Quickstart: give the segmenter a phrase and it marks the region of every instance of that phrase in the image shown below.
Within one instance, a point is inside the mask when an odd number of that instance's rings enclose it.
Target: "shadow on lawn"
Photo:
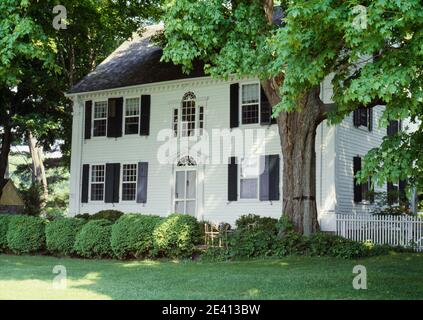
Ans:
[[[57,265],[65,265],[67,273],[68,290],[75,290],[75,295],[69,295],[73,299],[79,299],[78,290],[99,296],[114,299],[284,299],[319,298],[323,299],[356,298],[422,298],[423,284],[421,274],[423,267],[423,254],[378,257],[356,261],[328,258],[292,257],[276,260],[256,260],[225,263],[208,263],[185,261],[134,261],[124,262],[112,260],[88,260],[33,256],[0,256],[0,281],[14,281],[37,280],[42,282],[41,290],[52,292],[52,282],[54,278],[53,267]],[[369,287],[373,290],[361,291],[352,290],[351,283],[353,278],[352,269],[355,264],[365,264],[369,270]],[[390,280],[403,277],[392,283],[384,283],[386,279]],[[62,292],[58,289],[56,297],[60,299]],[[388,289],[394,292],[386,294]]]
[[[88,260],[33,256],[0,256],[1,265],[0,272],[0,281],[15,281],[36,280],[44,282],[44,288],[50,288],[56,275],[53,271],[54,266],[61,265],[66,266],[68,289],[76,289],[85,290],[115,299],[225,299],[242,298],[247,299],[260,298],[264,291],[268,291],[269,281],[257,276],[266,273],[266,269],[272,270],[287,267],[289,263],[270,260],[235,262],[217,264],[222,267],[216,267],[216,263],[206,263],[187,261],[154,261],[150,260],[121,262],[112,260]]]

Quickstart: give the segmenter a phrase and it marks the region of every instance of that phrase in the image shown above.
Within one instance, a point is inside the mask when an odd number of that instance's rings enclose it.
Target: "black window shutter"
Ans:
[[[361,110],[357,109],[353,111],[353,124],[355,127],[359,127],[360,125],[360,111]]]
[[[361,158],[359,157],[354,157],[353,160],[353,164],[354,184],[354,202],[360,202],[363,200],[362,193],[362,185],[358,183],[356,176],[357,172],[361,170]]]
[[[139,162],[138,165],[137,189],[137,197],[136,202],[139,203],[146,203],[147,201],[147,197],[148,177],[148,162]]]
[[[230,85],[230,128],[234,128],[239,126],[239,85],[240,84],[236,83]]]
[[[123,107],[123,98],[111,98],[109,99],[108,100],[108,110],[107,133],[107,137],[121,137],[122,135]]]
[[[85,129],[84,138],[86,139],[90,139],[91,137],[91,131],[92,113],[92,101],[90,100],[85,102]]]
[[[260,106],[261,108],[260,113],[261,111],[260,119],[261,125],[265,125],[274,124],[276,123],[276,119],[271,117],[272,113],[272,108],[270,102],[269,102],[265,93],[262,87],[261,88],[261,92],[260,94],[261,98],[261,102]]]
[[[399,183],[398,187],[399,195],[399,199],[400,203],[405,203],[407,202],[406,189],[407,181],[405,180],[400,180]]]
[[[387,135],[390,136],[397,134],[399,131],[400,124],[399,121],[395,120],[390,120],[388,126],[387,131]]]
[[[150,133],[150,123],[151,103],[151,96],[149,95],[142,95],[141,98],[141,104],[140,125],[140,135],[143,135],[148,136]]]
[[[108,163],[110,164],[106,164],[106,170],[105,193],[105,202],[108,203],[118,203],[119,201],[119,195],[120,173],[120,164],[118,163]]]
[[[90,165],[86,164],[83,165],[82,176],[82,187],[81,202],[84,203],[88,203],[89,193],[89,175]]]
[[[369,108],[368,111],[368,130],[371,131],[372,131],[373,127],[373,108]]]
[[[237,201],[238,197],[238,192],[237,188],[238,184],[238,167],[236,161],[236,157],[232,157],[230,158],[230,162],[228,165],[228,201]]]
[[[280,187],[279,188],[280,180],[280,159],[279,155],[270,155],[269,158],[269,200],[274,201],[279,201],[280,199],[280,191],[279,193]]]
[[[269,156],[263,156],[261,157],[260,158],[260,163],[262,171],[260,175],[260,182],[259,180],[260,186],[260,193],[259,197],[260,201],[268,201],[269,199],[269,189],[270,185],[269,180]]]

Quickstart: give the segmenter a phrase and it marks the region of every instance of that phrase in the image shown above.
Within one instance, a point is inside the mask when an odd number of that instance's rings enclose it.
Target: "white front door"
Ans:
[[[174,209],[176,213],[188,214],[194,216],[198,215],[197,214],[197,173],[195,169],[189,168],[184,169],[177,169],[175,177],[175,198]]]

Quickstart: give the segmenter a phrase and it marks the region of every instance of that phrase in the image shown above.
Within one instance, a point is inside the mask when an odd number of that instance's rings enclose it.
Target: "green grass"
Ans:
[[[220,263],[208,263],[185,261],[137,261],[125,262],[100,260],[61,259],[50,257],[0,255],[0,299],[423,299],[423,254],[393,254],[388,256],[383,256],[353,261],[331,258],[307,257],[291,257],[275,260],[271,259]],[[352,286],[353,275],[352,270],[357,263],[367,267],[368,290],[354,290]],[[67,289],[53,289],[52,280],[56,276],[52,271],[55,265],[64,265],[67,270]]]

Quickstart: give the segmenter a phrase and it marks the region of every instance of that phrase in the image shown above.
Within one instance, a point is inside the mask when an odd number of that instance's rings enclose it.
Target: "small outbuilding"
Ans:
[[[24,202],[19,192],[14,184],[11,179],[6,179],[2,186],[0,184],[0,188],[2,191],[0,199],[0,214],[5,213],[21,213],[24,208]]]

